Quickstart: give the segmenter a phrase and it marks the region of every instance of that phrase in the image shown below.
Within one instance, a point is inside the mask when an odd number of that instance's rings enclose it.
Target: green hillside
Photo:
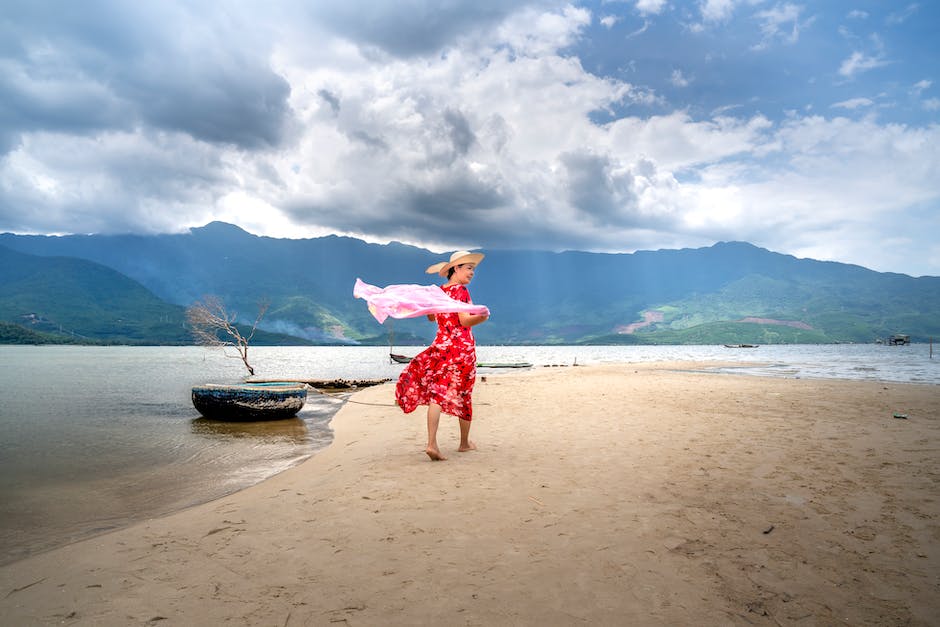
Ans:
[[[901,276],[867,272],[862,275],[845,275],[834,277],[819,273],[808,276],[773,277],[762,274],[748,274],[711,291],[694,292],[678,299],[656,304],[636,312],[627,322],[635,325],[621,324],[619,332],[588,333],[581,343],[598,344],[766,344],[873,342],[899,332],[912,333],[921,341],[940,336],[940,290],[930,288],[939,285],[936,278],[915,279]]]
[[[39,332],[20,325],[7,322],[0,321],[0,344],[31,344],[35,345],[48,344],[54,344],[77,343],[72,337],[56,334]]]
[[[189,342],[189,334],[184,325],[183,308],[163,302],[137,282],[109,268],[80,259],[25,255],[0,247],[0,320],[16,324],[25,329],[50,336],[64,336],[69,341],[117,343],[179,344]]]
[[[769,251],[744,242],[720,242],[710,247],[615,254],[513,250],[486,250],[486,258],[470,288],[474,301],[489,306],[493,316],[473,331],[480,344],[634,343],[639,344],[849,342],[873,342],[896,333],[908,334],[917,343],[940,337],[940,277],[919,277],[875,272],[858,266],[798,258]],[[379,324],[350,292],[357,277],[375,285],[436,282],[422,271],[440,255],[401,244],[377,245],[335,236],[297,241],[254,236],[232,225],[213,223],[184,234],[152,236],[38,236],[0,235],[0,246],[10,249],[0,255],[0,320],[85,341],[181,344],[192,342],[183,324],[183,309],[209,293],[219,296],[242,324],[253,322],[259,300],[271,303],[253,343],[292,344],[426,344],[434,337],[435,327],[422,318]]]
[[[832,281],[780,279],[759,275],[750,275],[732,282],[714,292],[694,295],[652,308],[662,320],[635,331],[632,339],[608,338],[612,343],[704,343],[798,343],[871,342],[905,330],[918,330],[923,338],[940,337],[940,295],[925,289],[918,299],[905,281],[884,280],[880,274],[863,280],[836,282]],[[924,310],[915,309],[914,303],[919,301]]]
[[[137,282],[109,268],[85,260],[63,257],[43,257],[18,253],[0,246],[0,344],[40,344],[57,343],[182,345],[193,343],[193,338],[186,324],[184,307],[164,302]],[[252,340],[254,345],[306,345],[312,342],[283,333],[258,330]]]

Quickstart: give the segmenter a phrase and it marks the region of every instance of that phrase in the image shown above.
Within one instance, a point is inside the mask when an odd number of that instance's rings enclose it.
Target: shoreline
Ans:
[[[197,433],[210,441],[201,446],[190,446],[186,456],[172,450],[167,459],[147,459],[160,465],[138,464],[117,474],[76,472],[74,477],[4,492],[9,499],[0,513],[6,516],[0,532],[0,567],[84,540],[115,532],[145,521],[170,515],[234,494],[302,463],[327,446],[333,434],[328,422],[346,400],[334,396],[325,401],[314,399],[296,416],[285,420],[254,422],[211,421],[197,414],[193,417],[173,415],[182,430]],[[158,452],[165,440],[156,439],[148,445]]]
[[[940,402],[932,385],[706,374],[714,364],[694,364],[703,371],[679,372],[693,364],[675,362],[546,368],[488,376],[476,386],[474,432],[480,451],[456,454],[455,426],[443,421],[439,440],[449,461],[433,464],[423,454],[423,409],[406,416],[388,406],[392,385],[361,390],[333,416],[334,442],[294,467],[231,495],[0,567],[0,616],[22,625],[58,623],[139,624],[161,617],[176,625],[189,622],[409,624],[437,621],[483,624],[634,621],[649,624],[773,624],[777,621],[928,624],[939,612],[940,532],[936,522],[940,492],[934,459],[940,431]]]

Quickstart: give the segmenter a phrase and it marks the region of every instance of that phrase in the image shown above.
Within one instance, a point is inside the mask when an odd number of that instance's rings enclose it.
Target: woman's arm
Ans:
[[[460,324],[465,327],[471,327],[486,321],[489,316],[484,314],[476,314],[458,313]]]

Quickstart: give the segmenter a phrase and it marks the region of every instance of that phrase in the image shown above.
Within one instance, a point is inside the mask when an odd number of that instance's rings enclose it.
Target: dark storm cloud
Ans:
[[[644,184],[648,186],[657,173],[655,164],[643,158],[627,167],[612,163],[610,156],[584,152],[569,152],[560,156],[561,163],[565,166],[566,178],[565,185],[571,206],[577,209],[583,219],[596,226],[622,228],[675,229],[674,216],[662,207],[643,207],[639,195]]]
[[[635,178],[630,171],[614,173],[609,157],[586,153],[566,153],[560,159],[567,171],[567,188],[571,205],[578,209],[585,218],[598,225],[640,226],[642,222],[636,212],[638,201],[633,188]]]
[[[510,201],[491,186],[464,171],[442,177],[424,188],[404,183],[394,192],[371,207],[334,207],[314,206],[298,202],[289,207],[289,213],[296,222],[322,225],[348,232],[362,232],[391,239],[419,239],[446,242],[481,241],[502,217],[501,208],[505,208]]]
[[[0,138],[10,150],[21,132],[42,130],[86,135],[106,128],[126,130],[142,126],[185,133],[206,142],[234,144],[248,149],[278,145],[291,114],[287,101],[290,85],[267,65],[265,50],[256,48],[246,32],[241,46],[231,45],[239,36],[237,25],[226,30],[224,15],[195,15],[190,8],[172,3],[140,8],[132,3],[92,1],[78,3],[38,1],[8,4],[3,10],[0,55]],[[197,26],[205,20],[219,19],[212,30]]]
[[[496,208],[504,204],[505,200],[498,192],[488,185],[468,176],[459,176],[427,189],[408,188],[402,198],[402,205],[410,214],[424,217],[441,216],[458,220],[479,218],[479,212]]]
[[[215,143],[230,143],[246,148],[261,148],[280,144],[290,113],[287,103],[290,88],[286,81],[266,68],[252,67],[237,59],[229,59],[229,63],[209,68],[200,68],[184,75],[149,77],[141,81],[128,76],[123,93],[134,96],[142,116],[152,126],[184,132],[202,140]]]
[[[476,141],[476,137],[470,126],[470,124],[464,115],[458,111],[448,109],[444,113],[444,119],[449,128],[449,135],[455,151],[459,155],[465,155]]]
[[[319,97],[325,101],[330,107],[334,115],[338,114],[340,110],[340,101],[338,96],[326,89],[320,89],[317,93]]]
[[[76,82],[63,78],[46,80],[41,86],[14,71],[0,71],[0,154],[4,154],[16,146],[22,133],[41,130],[79,134],[87,134],[106,129],[128,127],[133,118],[125,105],[100,85]]]
[[[406,57],[436,51],[446,46],[460,36],[495,24],[522,6],[537,4],[553,4],[557,3],[510,0],[478,0],[474,2],[453,2],[439,3],[420,0],[351,0],[343,2],[321,2],[311,9],[312,13],[338,33],[358,43],[378,48],[392,55]]]
[[[377,150],[386,151],[389,149],[387,142],[380,137],[374,136],[367,133],[364,131],[358,130],[350,133],[348,136],[355,141]]]
[[[460,111],[453,109],[445,109],[442,113],[428,112],[428,123],[425,129],[429,142],[426,148],[426,167],[429,169],[450,168],[467,156],[477,139],[469,121]]]
[[[566,168],[568,194],[572,205],[596,222],[616,213],[618,204],[609,171],[610,163],[606,157],[583,153],[568,153],[559,158]]]
[[[72,3],[55,6],[42,2],[28,3],[7,3],[0,11],[0,155],[16,147],[22,133],[40,130],[69,133],[86,134],[104,129],[129,126],[133,118],[125,103],[96,74],[93,68],[106,66],[111,56],[121,57],[126,50],[119,38],[105,36],[108,29],[100,26],[96,20]],[[89,45],[88,39],[101,42],[114,50],[113,55],[107,55]],[[77,28],[85,34],[79,37],[71,31]]]

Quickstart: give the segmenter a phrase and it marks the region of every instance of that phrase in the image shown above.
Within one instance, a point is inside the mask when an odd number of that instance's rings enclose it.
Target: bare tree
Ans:
[[[251,377],[256,373],[248,360],[248,352],[249,344],[260,322],[269,306],[267,300],[260,301],[258,314],[247,337],[240,332],[235,323],[237,317],[236,313],[229,314],[223,302],[218,296],[206,295],[187,309],[186,316],[197,344],[212,347],[222,347],[231,346],[236,348]]]

